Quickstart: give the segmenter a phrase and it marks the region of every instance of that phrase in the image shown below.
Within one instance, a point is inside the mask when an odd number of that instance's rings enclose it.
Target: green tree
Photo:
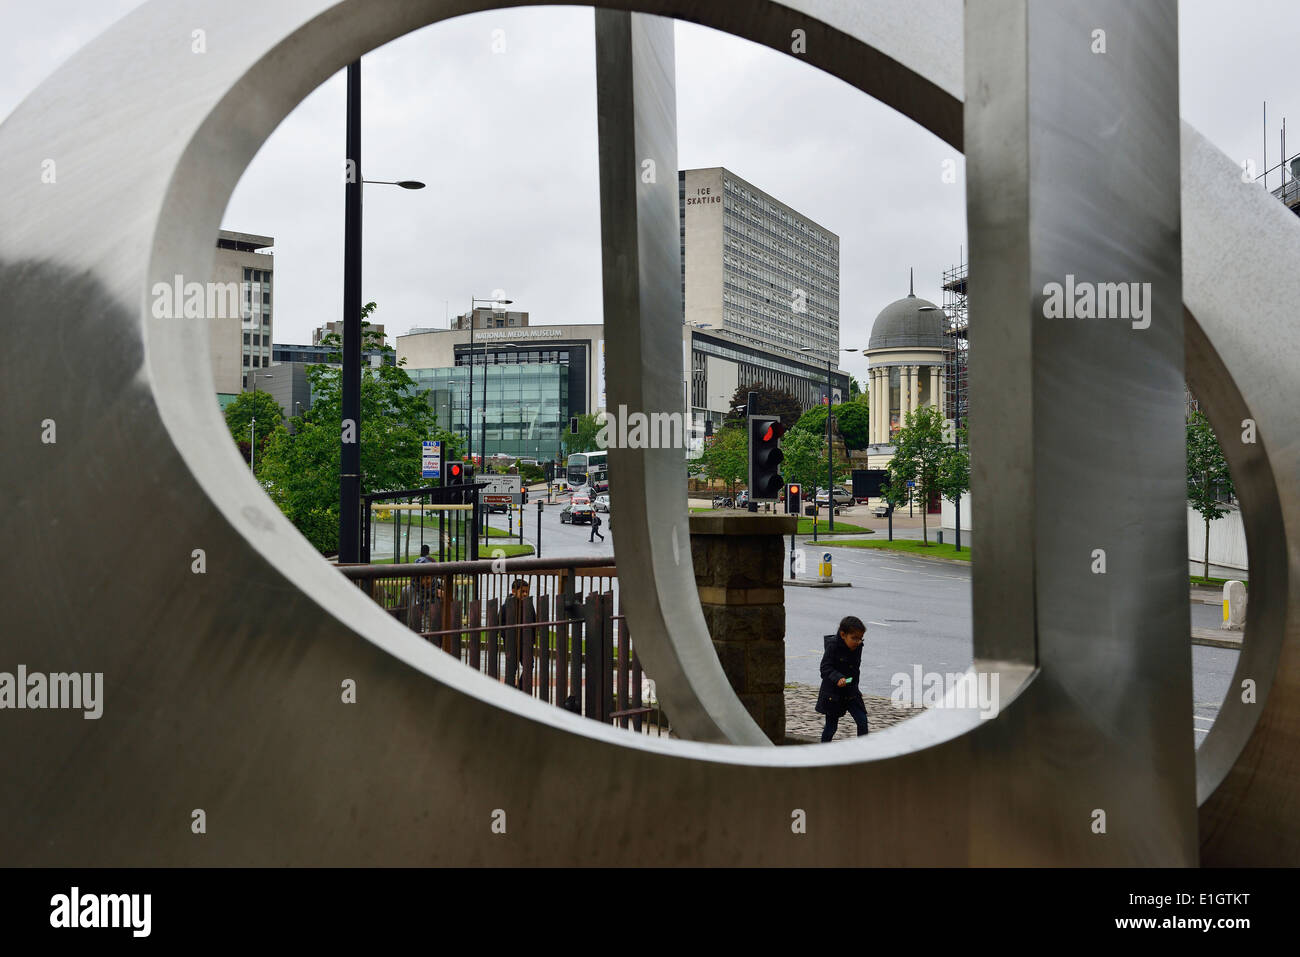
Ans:
[[[1230,511],[1225,501],[1234,494],[1234,487],[1228,464],[1207,417],[1201,411],[1194,411],[1188,420],[1186,427],[1187,467],[1187,494],[1189,505],[1204,519],[1205,543],[1203,563],[1203,577],[1208,577],[1209,557],[1209,529],[1211,521],[1224,517]]]
[[[835,428],[843,439],[847,449],[865,449],[869,444],[870,414],[866,402],[853,401],[834,406]],[[807,430],[825,437],[827,408],[824,404],[812,407],[803,413],[795,425],[795,430]]]
[[[854,376],[850,375],[850,391],[851,401],[856,401],[863,395],[863,391],[859,382]]]
[[[296,527],[321,551],[329,554],[338,548],[340,445],[342,422],[341,368],[314,364],[307,371],[316,400],[308,412],[292,419],[293,433],[282,426],[274,432],[257,470],[271,498]],[[418,390],[402,363],[362,369],[360,441],[361,445],[362,494],[421,486],[421,442],[426,439],[442,439],[451,459],[460,456],[461,437],[438,427],[435,412],[429,403],[429,390]],[[393,352],[370,329],[366,319],[376,307],[372,301],[363,310],[363,348]],[[338,351],[340,336],[330,333],[321,343]]]
[[[906,415],[904,425],[894,435],[895,454],[889,465],[889,489],[887,499],[896,502],[907,499],[907,481],[915,481],[914,493],[920,499],[923,522],[923,543],[928,545],[927,509],[929,501],[937,495],[954,500],[969,488],[969,456],[966,448],[958,449],[946,429],[942,411],[934,406],[925,406]]]
[[[827,448],[824,435],[812,430],[794,429],[786,434],[782,441],[782,474],[787,484],[796,483],[801,484],[803,501],[810,503],[815,503],[815,490],[827,480]],[[836,482],[840,481],[848,471],[847,465],[842,458],[833,463]]]
[[[259,389],[255,392],[244,392],[228,405],[225,411],[225,419],[233,438],[247,462],[250,456],[250,426],[252,419],[256,418],[257,455],[261,460],[273,432],[284,420],[283,412],[274,398],[269,393]]]
[[[728,417],[728,423],[743,422],[746,413],[741,410],[748,403],[748,393],[752,391],[757,393],[758,412],[765,415],[779,415],[782,423],[788,430],[794,427],[803,412],[797,397],[786,391],[769,387],[758,382],[754,382],[747,385],[743,384],[738,387],[731,401],[731,411]]]
[[[597,415],[588,413],[577,416],[578,432],[566,431],[563,435],[563,444],[566,455],[576,453],[595,451],[602,449],[596,440],[602,424]]]
[[[748,437],[745,427],[738,425],[725,425],[709,439],[699,460],[702,472],[710,480],[724,482],[729,494],[734,494],[736,484],[747,480],[748,466]]]

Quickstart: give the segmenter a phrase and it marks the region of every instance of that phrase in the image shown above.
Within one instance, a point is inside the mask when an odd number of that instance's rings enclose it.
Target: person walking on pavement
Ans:
[[[603,544],[605,539],[603,534],[599,531],[602,521],[598,513],[593,511],[591,525],[591,533],[589,537],[589,542],[594,542],[598,536]]]
[[[820,741],[829,742],[835,737],[840,718],[847,712],[853,717],[859,737],[868,733],[868,718],[859,685],[862,652],[866,628],[862,621],[854,616],[847,616],[840,622],[836,634],[824,636],[825,651],[820,664],[821,685],[815,710],[827,718]]]

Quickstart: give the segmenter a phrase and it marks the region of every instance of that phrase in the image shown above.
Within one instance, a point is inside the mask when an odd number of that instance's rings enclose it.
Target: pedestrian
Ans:
[[[602,521],[598,513],[593,512],[591,522],[591,532],[589,538],[589,542],[593,542],[598,536],[603,544],[605,539],[603,534],[599,531]]]
[[[506,661],[505,673],[512,685],[532,693],[530,689],[524,687],[522,652],[524,641],[532,641],[534,629],[511,628],[507,631],[503,630]],[[502,611],[502,625],[509,626],[536,622],[536,616],[530,601],[530,584],[526,579],[518,578],[511,583],[511,597],[505,601]]]
[[[820,741],[829,742],[835,737],[840,718],[847,712],[853,716],[859,737],[868,733],[868,719],[860,688],[861,659],[866,629],[862,621],[854,616],[847,616],[840,622],[836,634],[824,636],[825,651],[820,664],[821,684],[815,710],[827,718]]]
[[[431,563],[432,561],[430,554],[430,544],[422,544],[420,551],[420,556],[416,559],[416,563]]]

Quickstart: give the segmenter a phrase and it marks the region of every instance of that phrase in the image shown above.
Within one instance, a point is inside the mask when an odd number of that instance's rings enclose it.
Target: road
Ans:
[[[865,694],[890,695],[892,675],[921,666],[923,672],[956,673],[972,666],[970,565],[867,550],[833,549],[835,580],[851,582],[851,588],[785,587],[787,630],[787,681],[816,685],[824,635],[834,630],[842,616],[852,614],[862,618],[869,628],[861,681]],[[1194,726],[1198,745],[1214,720],[1231,681],[1238,651],[1192,645]],[[602,514],[605,542],[591,542],[589,526],[560,524],[558,501],[544,506],[542,514],[542,557],[614,556],[614,532],[609,528],[610,514]],[[1192,626],[1218,629],[1221,622],[1221,608],[1194,602],[1189,606]],[[537,496],[533,493],[526,508],[524,542],[537,546]],[[805,549],[807,568],[801,577],[814,578],[821,547],[801,535],[796,545]],[[392,554],[391,526],[377,525],[374,554]],[[489,524],[504,531],[509,525],[507,515],[492,514]],[[920,528],[899,528],[896,522],[896,537],[920,537]],[[863,525],[883,524],[856,514],[845,519]]]

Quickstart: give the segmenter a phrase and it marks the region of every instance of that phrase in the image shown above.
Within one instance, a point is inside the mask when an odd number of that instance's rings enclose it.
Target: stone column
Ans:
[[[880,394],[879,398],[878,409],[875,413],[875,419],[878,441],[883,444],[887,444],[889,440],[888,420],[890,399],[889,386],[889,367],[882,367],[880,371],[879,390]]]
[[[940,367],[933,364],[930,368],[930,384],[931,404],[937,406],[942,413],[943,407],[942,396],[940,390]]]
[[[880,395],[880,368],[872,368],[870,372],[869,421],[869,444],[878,444],[880,441],[879,419]]]
[[[785,675],[785,617],[783,580],[787,572],[788,550],[787,537],[797,529],[796,516],[743,513],[732,515],[694,515],[690,516],[691,547],[696,583],[704,618],[723,669],[739,699],[770,740],[780,745],[785,739],[784,683]]]
[[[913,366],[903,366],[900,372],[900,425],[905,423],[907,414],[911,409],[912,387],[912,372]]]

